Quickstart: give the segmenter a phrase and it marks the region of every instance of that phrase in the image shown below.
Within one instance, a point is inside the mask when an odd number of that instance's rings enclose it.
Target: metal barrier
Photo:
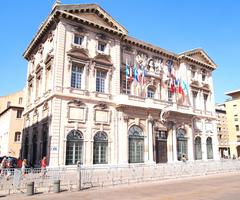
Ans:
[[[130,164],[121,166],[107,165],[103,165],[83,166],[72,168],[65,167],[49,168],[45,170],[37,169],[26,169],[23,171],[20,169],[3,169],[0,173],[0,195],[8,193],[26,193],[29,183],[34,183],[34,189],[33,193],[40,192],[59,192],[60,190],[78,190],[93,187],[102,187],[112,185],[127,184],[139,182],[172,179],[176,178],[200,176],[209,174],[233,172],[240,172],[240,161],[236,160],[223,160],[221,161],[206,161],[184,162],[160,164]]]

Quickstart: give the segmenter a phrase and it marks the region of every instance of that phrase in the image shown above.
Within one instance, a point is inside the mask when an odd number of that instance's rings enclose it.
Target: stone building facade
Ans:
[[[25,113],[25,125],[22,147],[22,156],[37,166],[42,157],[46,155],[50,166],[69,165],[75,165],[79,162],[84,165],[103,164],[153,163],[178,162],[185,156],[190,160],[219,159],[213,90],[212,71],[217,67],[211,59],[202,49],[196,49],[179,54],[176,54],[129,36],[128,31],[99,6],[95,4],[65,5],[55,4],[51,12],[24,53],[24,57],[28,60],[27,101]]]
[[[21,142],[23,126],[24,121],[22,115],[24,107],[24,91],[20,91],[6,96],[1,96],[0,99],[0,157],[5,156],[20,157]]]
[[[219,153],[221,158],[229,158],[230,156],[229,136],[228,129],[228,124],[226,110],[226,105],[224,104],[220,104],[216,105],[215,109],[217,117],[217,127],[219,146]]]
[[[240,157],[240,131],[239,126],[240,128],[240,123],[239,118],[240,114],[239,110],[240,106],[240,90],[234,90],[236,91],[231,91],[224,94],[232,97],[225,101],[227,118],[228,123],[229,141],[231,156],[234,157]]]

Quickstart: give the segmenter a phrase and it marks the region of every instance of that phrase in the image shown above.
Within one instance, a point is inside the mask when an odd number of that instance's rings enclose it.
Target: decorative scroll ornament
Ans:
[[[160,115],[160,122],[163,124],[167,122],[167,117],[169,116],[170,112],[170,110],[168,109],[170,106],[171,105],[164,107],[161,112]]]

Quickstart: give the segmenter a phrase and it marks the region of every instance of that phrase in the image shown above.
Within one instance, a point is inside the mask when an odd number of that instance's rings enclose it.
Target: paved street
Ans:
[[[175,180],[171,180],[159,182],[151,182],[136,184],[116,186],[114,187],[90,189],[79,192],[63,192],[59,194],[43,194],[27,197],[24,194],[20,195],[12,195],[8,197],[0,198],[3,199],[19,200],[26,199],[34,199],[41,200],[46,199],[51,200],[80,199],[89,200],[87,199],[102,200],[119,200],[117,199],[126,200],[140,199],[149,200],[207,200],[227,200],[225,199],[234,200],[240,200],[240,192],[239,188],[240,182],[240,174],[226,174],[224,175],[211,175],[203,177],[189,178]]]

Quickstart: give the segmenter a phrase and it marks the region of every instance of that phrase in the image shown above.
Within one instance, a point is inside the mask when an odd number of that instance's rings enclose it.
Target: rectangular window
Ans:
[[[126,75],[125,74],[121,74],[121,92],[124,94],[130,94],[130,90],[131,84],[132,82],[128,79],[126,83]]]
[[[21,132],[15,132],[14,142],[15,141],[16,142],[20,142],[21,138]]]
[[[21,106],[23,98],[21,97],[20,96],[18,104],[19,103]]]
[[[47,66],[49,67],[46,67],[45,74],[46,77],[45,82],[45,91],[46,93],[49,89],[50,90],[51,76],[51,66]]]
[[[36,81],[36,96],[34,97],[38,98],[40,96],[41,88],[41,77],[38,77]]]
[[[101,92],[104,93],[105,91],[105,83],[106,75],[107,75],[106,71],[103,71],[97,70],[96,77],[96,90],[97,92]]]
[[[235,125],[236,131],[239,131],[239,125]]]
[[[79,66],[78,66],[75,64],[74,63],[72,67],[71,82],[71,86],[72,88],[76,88],[81,89],[82,85],[82,75],[83,67]]]
[[[152,98],[153,100],[155,93],[155,92],[154,88],[148,87],[147,93],[147,97],[150,98]]]
[[[207,94],[203,94],[204,100],[204,110],[206,113],[207,109],[207,105],[208,95]]]
[[[193,108],[196,108],[197,102],[197,94],[199,94],[195,91],[192,92],[193,104]]]
[[[194,80],[196,73],[196,72],[197,71],[193,70],[191,72],[191,78],[193,78]]]
[[[234,121],[238,121],[238,115],[234,115]]]
[[[17,118],[21,118],[22,116],[22,110],[17,110]]]
[[[83,40],[83,36],[78,35],[74,35],[74,44],[81,45],[82,45]]]
[[[102,42],[98,42],[98,51],[105,52],[106,44],[107,43]]]
[[[206,79],[206,71],[204,69],[202,72],[202,81],[204,82]]]
[[[10,107],[11,103],[9,100],[7,103],[7,108]]]
[[[240,142],[240,135],[237,135],[237,142]]]

